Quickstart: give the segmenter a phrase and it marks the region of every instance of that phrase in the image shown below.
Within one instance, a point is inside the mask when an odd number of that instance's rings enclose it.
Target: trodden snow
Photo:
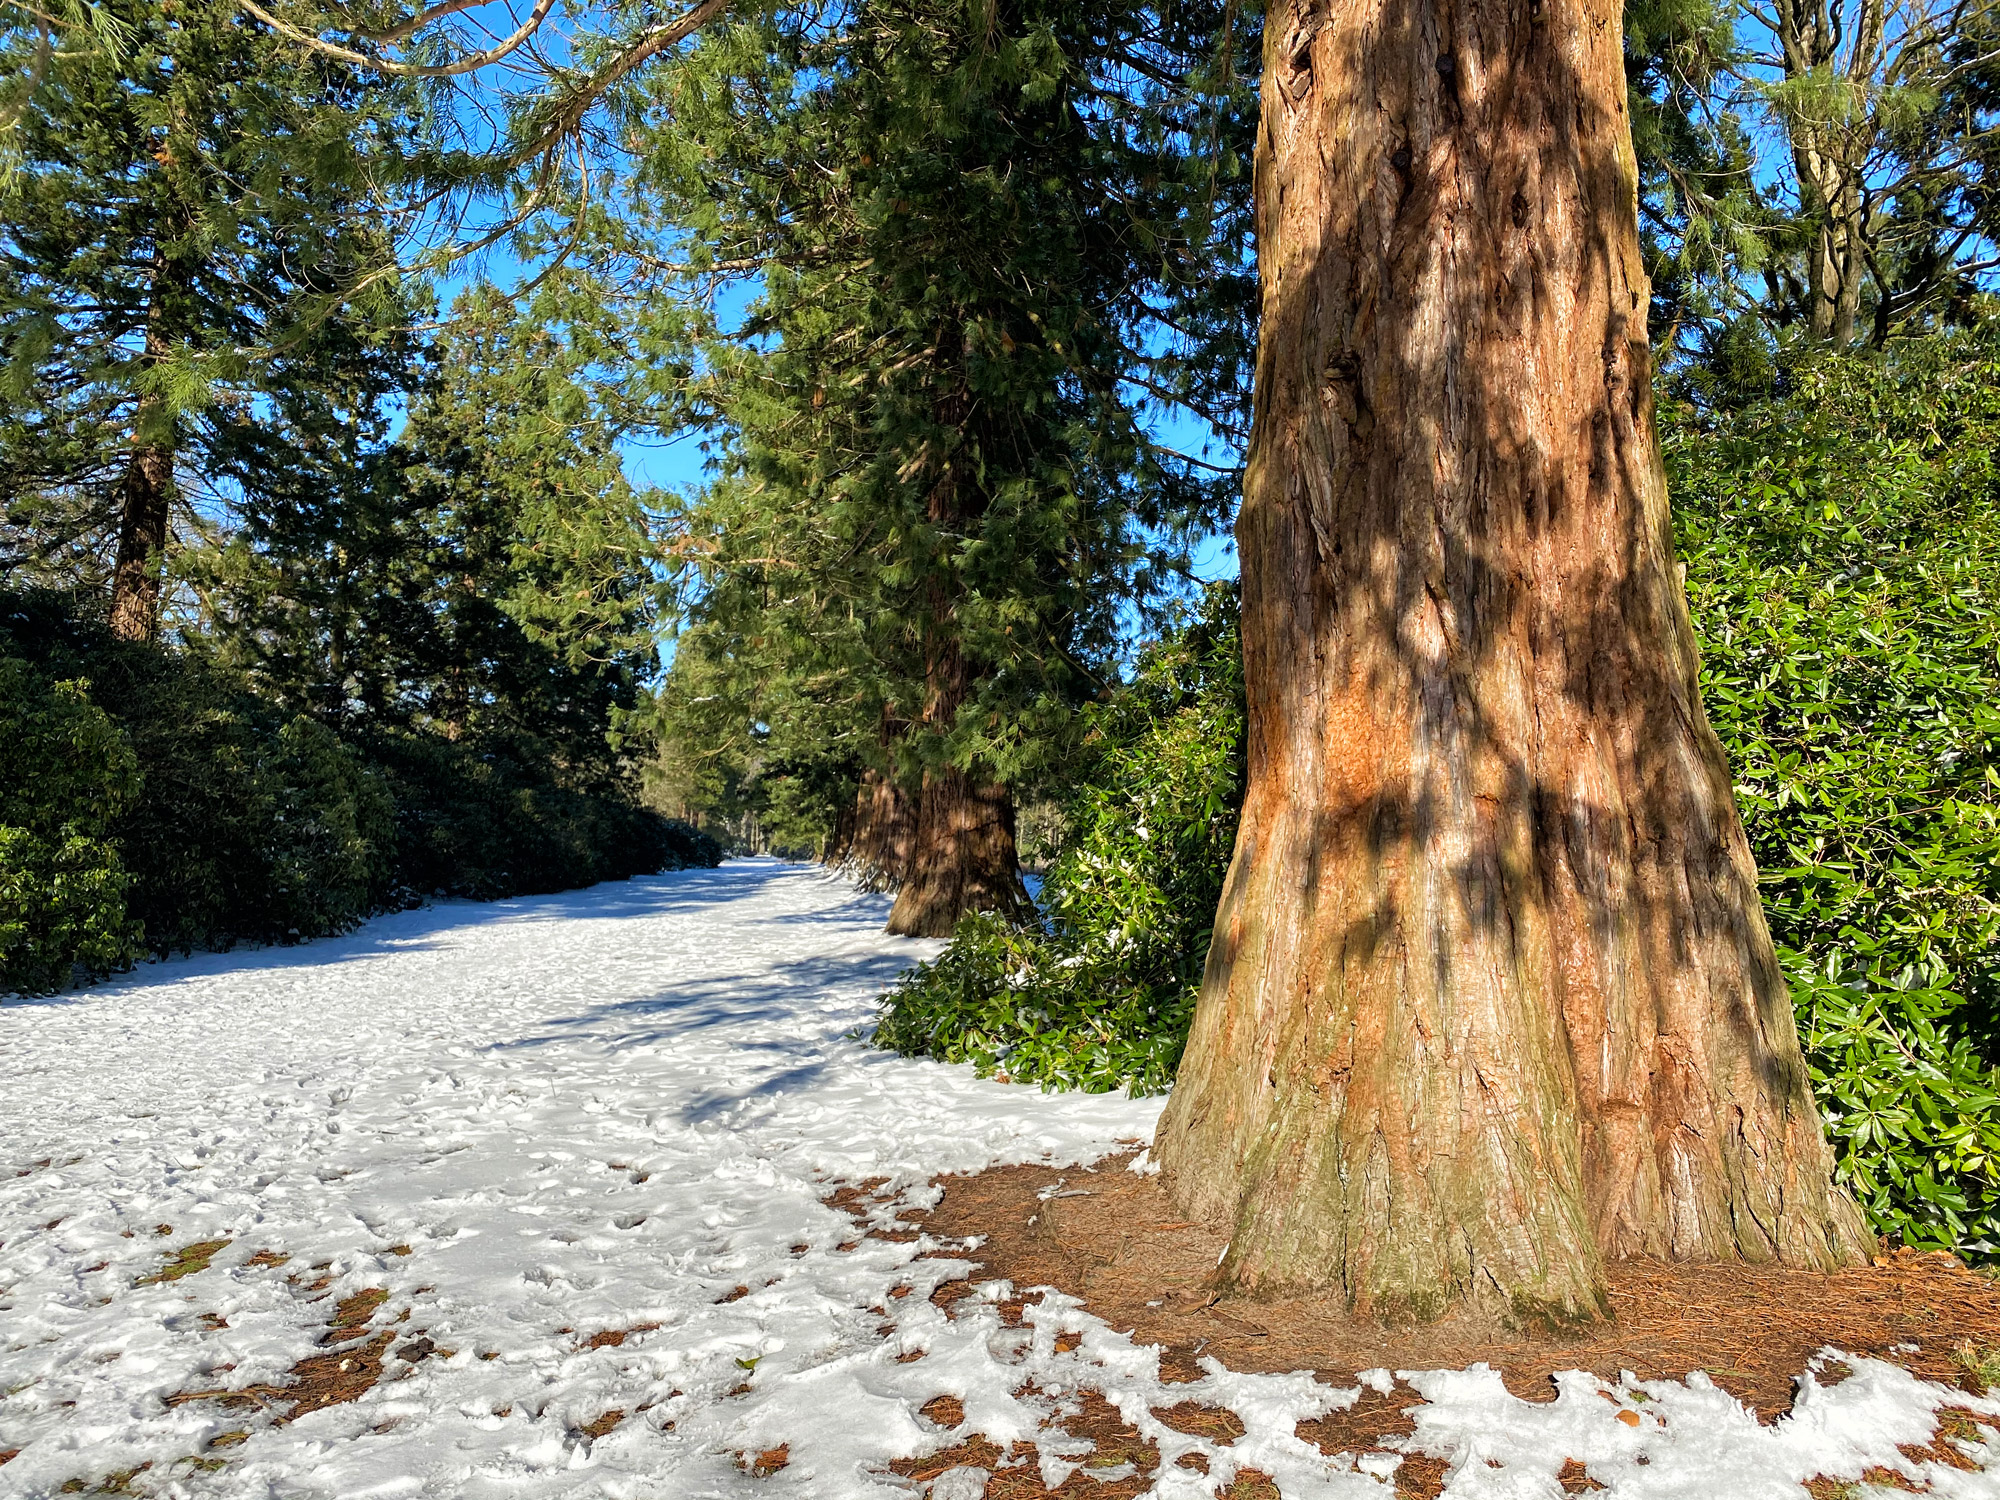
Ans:
[[[866,1238],[824,1198],[837,1182],[887,1177],[905,1205],[932,1203],[936,1175],[1020,1160],[1083,1164],[1152,1131],[1159,1101],[1044,1093],[877,1051],[866,1039],[883,986],[932,946],[882,936],[885,903],[824,872],[764,859],[543,897],[385,916],[341,940],[157,964],[90,992],[0,1009],[0,1454],[0,1495],[49,1495],[148,1465],[119,1492],[194,1497],[882,1496],[923,1490],[886,1466],[971,1436],[1035,1439],[1051,1488],[1090,1455],[1043,1424],[1084,1389],[1100,1390],[1161,1452],[1154,1495],[1207,1497],[1255,1467],[1291,1496],[1393,1497],[1396,1452],[1326,1457],[1293,1435],[1296,1422],[1352,1403],[1359,1389],[1209,1368],[1203,1382],[1162,1386],[1157,1357],[1057,1293],[1005,1328],[996,1285],[948,1319],[927,1294],[970,1268],[929,1244]],[[1823,1388],[1807,1373],[1793,1414],[1765,1426],[1705,1379],[1638,1383],[1571,1374],[1545,1405],[1516,1400],[1486,1368],[1406,1376],[1424,1398],[1408,1448],[1448,1460],[1451,1497],[1554,1497],[1563,1460],[1580,1459],[1611,1496],[1797,1500],[1811,1475],[1853,1479],[1879,1465],[1940,1496],[2000,1496],[1995,1476],[1906,1459],[1944,1403],[2000,1414],[2000,1407],[1859,1359],[1850,1378]],[[277,1384],[320,1346],[339,1298],[385,1290],[375,1324],[436,1349],[353,1400],[282,1422],[284,1400],[260,1412],[172,1395]],[[1186,1399],[1234,1409],[1247,1431],[1231,1445],[1176,1432],[1151,1411]],[[140,1286],[183,1246],[220,1240],[208,1269]],[[978,1496],[985,1474],[961,1468],[936,1481],[933,1500]],[[941,1393],[963,1400],[965,1425],[947,1432],[919,1412]],[[765,1476],[744,1464],[783,1444],[789,1463]]]

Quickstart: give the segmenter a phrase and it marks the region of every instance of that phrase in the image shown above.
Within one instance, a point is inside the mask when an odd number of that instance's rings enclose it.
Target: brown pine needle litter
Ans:
[[[946,1283],[931,1299],[950,1313],[982,1280],[1055,1287],[1137,1342],[1160,1345],[1164,1380],[1200,1380],[1202,1357],[1246,1373],[1311,1370],[1323,1381],[1351,1387],[1362,1370],[1494,1366],[1513,1395],[1535,1402],[1554,1399],[1556,1370],[1591,1370],[1606,1379],[1681,1379],[1699,1369],[1769,1424],[1790,1410],[1800,1373],[1816,1363],[1816,1379],[1828,1386],[1851,1374],[1846,1364],[1818,1358],[1826,1347],[1899,1364],[1921,1377],[1978,1392],[2000,1381],[2000,1287],[1947,1256],[1900,1251],[1861,1268],[1828,1275],[1740,1265],[1674,1265],[1646,1259],[1610,1268],[1614,1321],[1581,1336],[1531,1335],[1463,1314],[1429,1326],[1392,1328],[1353,1318],[1333,1296],[1256,1302],[1226,1294],[1212,1280],[1226,1234],[1180,1219],[1155,1178],[1118,1170],[1129,1158],[1110,1158],[1091,1170],[1016,1166],[939,1180],[943,1200],[925,1215],[895,1221],[897,1238],[914,1229],[959,1245],[980,1236],[977,1248],[934,1252],[977,1262],[971,1280]],[[891,1468],[905,1478],[926,1483],[956,1468],[987,1471],[985,1500],[1125,1500],[1151,1488],[1160,1457],[1098,1392],[1085,1390],[1057,1402],[1046,1431],[1068,1452],[1079,1438],[1093,1444],[1092,1456],[1053,1490],[1044,1487],[1037,1444],[1017,1440],[1005,1451],[980,1433],[961,1434],[964,1404],[946,1395],[925,1405],[922,1415],[955,1442]],[[1449,1465],[1429,1455],[1401,1451],[1423,1398],[1400,1381],[1387,1393],[1365,1387],[1355,1405],[1297,1425],[1297,1436],[1329,1454],[1397,1453],[1385,1497],[1437,1500]],[[1959,1445],[1991,1438],[1992,1419],[1945,1407],[1931,1445],[1900,1450],[1909,1462],[1976,1469]],[[1161,1423],[1226,1448],[1243,1429],[1236,1414],[1189,1401],[1152,1410]],[[1877,1467],[1853,1482],[1819,1476],[1805,1486],[1814,1498],[1919,1489],[1894,1469]],[[1563,1460],[1555,1478],[1565,1495],[1594,1494],[1607,1486],[1574,1458]],[[1276,1494],[1268,1476],[1245,1469],[1216,1493],[1227,1498]],[[1041,1293],[1026,1289],[998,1303],[1002,1324],[1017,1326]],[[876,1217],[863,1192],[848,1188],[840,1205],[865,1221]],[[1190,1454],[1183,1465],[1207,1473],[1208,1459]]]
[[[1798,1376],[1825,1346],[1902,1365],[1922,1378],[1949,1385],[2000,1384],[2000,1285],[1944,1254],[1896,1251],[1867,1266],[1828,1275],[1749,1265],[1679,1265],[1650,1260],[1617,1261],[1608,1269],[1615,1321],[1580,1337],[1533,1336],[1463,1314],[1423,1327],[1391,1328],[1352,1318],[1331,1295],[1258,1302],[1218,1293],[1212,1279],[1227,1233],[1181,1220],[1156,1177],[1120,1170],[1129,1157],[1112,1157],[1090,1172],[1015,1165],[941,1180],[944,1198],[919,1227],[939,1237],[985,1236],[977,1251],[951,1253],[979,1262],[976,1279],[1005,1278],[1018,1287],[1050,1285],[1083,1299],[1089,1311],[1141,1342],[1164,1345],[1168,1365],[1198,1349],[1238,1371],[1311,1370],[1342,1385],[1366,1368],[1461,1369],[1482,1359],[1501,1371],[1510,1392],[1530,1400],[1552,1399],[1555,1370],[1586,1369],[1615,1382],[1623,1370],[1644,1379],[1681,1378],[1699,1369],[1769,1422],[1790,1410]],[[1063,1182],[1062,1196],[1039,1196]]]

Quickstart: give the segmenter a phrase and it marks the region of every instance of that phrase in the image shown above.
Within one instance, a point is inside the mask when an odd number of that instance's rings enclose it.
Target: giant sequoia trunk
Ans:
[[[1019,872],[1013,801],[1008,788],[949,764],[926,769],[921,785],[902,882],[886,928],[893,935],[947,938],[963,913],[978,910],[1018,911],[1027,899]],[[928,650],[926,721],[940,735],[953,722],[970,689],[967,666],[941,603]]]
[[[1676,571],[1654,426],[1618,7],[1612,0],[1278,0],[1269,16],[1256,180],[1263,310],[1254,428],[1240,525],[1250,770],[1248,793],[1187,1053],[1156,1144],[1183,1212],[1234,1224],[1222,1275],[1247,1289],[1340,1285],[1358,1311],[1426,1317],[1468,1299],[1528,1321],[1603,1313],[1603,1259],[1636,1254],[1833,1266],[1860,1259],[1870,1242],[1856,1207],[1836,1189],[1723,754],[1697,697],[1695,644]]]
[[[819,856],[820,862],[836,870],[845,869],[851,857],[860,804],[866,797],[866,788],[862,787],[857,793],[855,801],[849,803],[836,813],[835,824]]]
[[[960,915],[974,910],[1018,911],[1027,898],[1019,874],[1013,801],[1006,787],[982,781],[953,766],[926,773],[920,797],[912,858],[886,928],[892,935],[949,937]]]
[[[910,797],[894,779],[872,768],[864,772],[848,821],[851,830],[838,865],[853,874],[864,890],[893,891],[900,888],[909,864],[916,814]]]
[[[1019,871],[1012,793],[991,778],[948,764],[927,768],[919,791],[908,861],[886,931],[900,936],[949,937],[962,913],[978,910],[1018,911],[1027,899]],[[938,739],[948,734],[972,691],[973,669],[960,640],[956,609],[960,584],[950,563],[939,561],[929,579],[924,639],[925,701],[918,727]],[[949,545],[985,500],[952,458],[946,458],[926,498],[927,517]],[[972,408],[958,376],[937,408],[938,425],[948,431],[963,426]],[[963,329],[948,329],[936,346],[947,351],[960,347]]]

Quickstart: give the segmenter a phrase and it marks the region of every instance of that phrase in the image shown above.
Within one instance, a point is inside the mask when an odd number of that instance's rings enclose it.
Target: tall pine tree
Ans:
[[[0,488],[17,562],[110,585],[110,624],[125,639],[150,639],[159,631],[162,569],[176,520],[282,484],[294,451],[343,442],[343,433],[379,420],[381,398],[401,383],[409,354],[387,202],[421,102],[406,85],[363,77],[278,41],[226,0],[106,0],[119,45],[60,48],[24,105],[13,135],[19,159],[0,212],[0,349],[9,408],[0,428]]]
[[[741,613],[784,617],[800,673],[839,669],[856,723],[890,729],[867,757],[915,798],[914,839],[890,930],[939,935],[967,909],[1012,907],[1019,899],[1010,784],[1035,773],[1058,748],[1077,705],[1102,686],[1126,604],[1167,588],[1189,537],[1228,512],[1232,477],[1166,451],[1147,434],[1148,404],[1191,405],[1228,424],[1247,333],[1247,282],[1227,272],[1248,200],[1234,152],[1247,118],[1227,72],[1250,28],[1216,41],[1219,15],[1125,4],[968,6],[931,0],[881,0],[842,12],[837,25],[781,14],[709,39],[688,66],[665,75],[648,182],[684,236],[681,252],[696,290],[732,269],[762,277],[747,324],[707,350],[712,418],[731,443],[700,609],[710,623]]]
[[[192,576],[208,606],[214,647],[278,703],[331,724],[394,728],[481,744],[577,785],[605,785],[619,778],[608,734],[657,670],[658,553],[643,498],[626,479],[616,447],[619,430],[592,399],[574,347],[490,288],[461,296],[430,354],[402,432],[393,444],[341,451],[331,463],[295,466],[290,483],[250,503],[226,545],[205,554]]]

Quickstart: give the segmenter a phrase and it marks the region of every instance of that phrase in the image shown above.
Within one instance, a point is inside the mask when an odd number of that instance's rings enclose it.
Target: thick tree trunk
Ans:
[[[1019,871],[1012,797],[1006,788],[951,764],[926,769],[919,793],[902,883],[885,930],[894,935],[947,938],[963,913],[980,909],[1016,913],[1027,900]],[[942,589],[934,595],[933,629],[927,644],[927,689],[923,725],[940,736],[947,732],[970,691],[969,671],[952,626]]]
[[[920,794],[913,849],[908,869],[886,928],[891,934],[925,937],[949,937],[961,915],[976,910],[1018,911],[1027,898],[1019,875],[1013,801],[1006,787],[980,782],[957,767],[946,767],[926,773]]]
[[[1257,186],[1263,317],[1254,427],[1240,524],[1251,778],[1191,1039],[1156,1145],[1183,1211],[1235,1225],[1221,1274],[1246,1289],[1341,1285],[1358,1311],[1427,1317],[1467,1300],[1528,1322],[1603,1314],[1603,1258],[1639,1254],[1836,1266],[1864,1256],[1870,1242],[1857,1209],[1836,1189],[1721,748],[1705,719],[1655,437],[1619,9],[1612,1],[1277,0],[1269,14]]]
[[[1854,340],[1866,263],[1867,214],[1863,194],[1878,121],[1871,82],[1884,64],[1889,10],[1880,0],[1861,0],[1850,17],[1794,0],[1776,0],[1773,18],[1785,77],[1794,84],[1815,77],[1819,87],[1849,88],[1853,115],[1828,119],[1812,108],[1785,115],[1802,213],[1815,227],[1813,244],[1807,255],[1808,336],[1815,342],[1846,349]]]
[[[1814,196],[1821,217],[1808,263],[1809,336],[1815,343],[1828,344],[1840,350],[1853,345],[1859,312],[1863,264],[1861,249],[1861,216],[1858,171],[1850,173],[1845,163],[1819,161],[1827,181],[1824,190]]]
[[[917,812],[909,795],[893,779],[871,768],[864,773],[852,814],[853,834],[842,863],[868,891],[896,891],[902,886],[910,860]]]
[[[845,869],[851,857],[858,820],[860,803],[866,798],[867,790],[865,786],[857,790],[856,798],[838,810],[834,826],[819,856],[819,862],[835,870]]]
[[[1859,171],[1842,186],[1839,238],[1841,249],[1839,261],[1840,277],[1836,299],[1832,339],[1836,348],[1845,349],[1853,346],[1859,316],[1864,264],[1862,249],[1863,211],[1860,199],[1860,176]]]
[[[1018,865],[1011,792],[988,777],[949,764],[926,769],[918,795],[911,843],[902,884],[885,930],[893,935],[949,937],[961,915],[976,910],[1018,911],[1027,900]],[[973,687],[973,670],[960,639],[956,611],[960,583],[948,555],[935,561],[928,585],[928,617],[925,623],[925,701],[918,728],[939,741],[949,734]],[[926,500],[927,518],[951,550],[969,514],[984,506],[976,485],[966,483],[954,457],[945,458]],[[959,376],[953,376],[936,412],[940,428],[958,429],[970,418],[971,404]],[[954,351],[963,343],[963,328],[952,327],[940,335],[937,348]]]

